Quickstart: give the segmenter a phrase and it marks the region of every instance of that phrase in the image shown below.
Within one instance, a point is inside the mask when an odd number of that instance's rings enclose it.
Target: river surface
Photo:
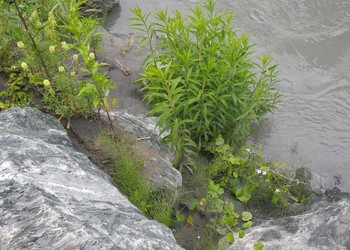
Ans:
[[[235,13],[233,24],[240,32],[250,34],[252,42],[256,43],[255,50],[259,53],[270,53],[275,62],[279,65],[280,76],[278,86],[281,96],[277,111],[263,119],[259,127],[255,132],[254,141],[263,144],[266,158],[275,160],[279,159],[294,167],[306,166],[325,178],[326,182],[325,188],[331,188],[335,186],[335,175],[341,178],[339,187],[345,191],[350,191],[350,0],[267,0],[263,1],[243,0],[219,0],[217,6]],[[183,10],[200,2],[195,0],[190,1],[180,0],[121,0],[120,5],[107,17],[105,27],[113,34],[127,34],[132,32],[128,18],[132,16],[130,9],[137,4],[145,11],[151,11],[157,8],[179,9]]]

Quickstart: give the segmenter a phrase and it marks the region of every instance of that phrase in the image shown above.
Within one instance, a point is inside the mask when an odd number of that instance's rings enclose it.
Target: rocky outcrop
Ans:
[[[176,243],[170,229],[155,221],[148,220],[112,185],[108,176],[89,161],[88,158],[74,149],[62,126],[52,117],[32,108],[14,108],[0,113],[0,243],[1,249],[170,249],[182,249]]]
[[[260,223],[260,224],[249,229],[243,239],[239,239],[228,249],[237,250],[253,249],[254,243],[261,241],[264,245],[264,249],[273,250],[298,250],[302,249],[313,250],[329,249],[340,250],[345,250],[350,249],[350,198],[338,198],[336,202],[322,201],[316,203],[310,211],[301,215],[269,220]]]

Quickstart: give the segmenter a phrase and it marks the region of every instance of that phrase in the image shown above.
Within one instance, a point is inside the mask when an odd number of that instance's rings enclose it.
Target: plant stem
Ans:
[[[100,104],[102,104],[103,108],[105,111],[107,115],[108,120],[113,134],[118,141],[121,141],[120,137],[119,137],[113,124],[113,122],[110,116],[109,111],[105,102],[102,92],[101,88],[98,83],[95,83],[96,88],[99,93]]]
[[[35,48],[35,49],[43,67],[46,74],[49,80],[52,81],[52,79],[49,73],[46,65],[42,57],[38,47],[32,35],[30,34],[29,29],[27,25],[26,21],[25,21],[21,11],[20,10],[16,0],[12,3],[14,3],[16,10],[24,26],[25,30],[26,30],[29,37],[32,43]]]
[[[296,182],[297,184],[302,183],[300,184],[308,185],[308,183],[298,180],[292,179],[282,174],[278,173],[278,172],[273,170],[270,168],[269,167],[269,171],[276,175],[277,175],[287,180],[292,182]],[[255,164],[261,168],[262,168],[264,167],[260,164],[256,162],[253,163]]]

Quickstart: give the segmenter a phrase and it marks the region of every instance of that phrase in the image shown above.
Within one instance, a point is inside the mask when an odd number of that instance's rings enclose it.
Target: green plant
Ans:
[[[216,139],[215,146],[210,147],[215,156],[210,167],[211,177],[223,188],[231,191],[237,199],[245,203],[249,201],[254,197],[254,201],[260,200],[260,203],[268,203],[282,207],[285,207],[295,203],[305,202],[309,192],[296,192],[296,188],[300,187],[300,185],[305,186],[305,183],[296,179],[292,175],[292,171],[288,169],[285,165],[279,162],[268,162],[264,160],[261,152],[261,148],[256,152],[252,145],[238,147],[238,149],[225,143],[223,138],[220,136]]]
[[[24,106],[30,103],[31,93],[40,93],[43,108],[69,120],[74,115],[88,116],[93,108],[104,109],[109,117],[108,110],[116,101],[108,101],[107,97],[110,89],[114,88],[115,84],[108,80],[106,76],[99,69],[107,64],[96,61],[94,52],[98,49],[100,36],[96,31],[98,21],[90,17],[82,17],[79,11],[80,6],[87,1],[83,0],[33,1],[26,1],[14,0],[13,4],[1,3],[6,7],[3,11],[12,21],[6,24],[4,30],[14,29],[14,33],[4,32],[7,38],[16,44],[13,55],[7,61],[7,70],[10,74],[8,88],[0,94],[8,99],[0,104],[1,109],[17,105]]]
[[[153,219],[155,219],[169,226],[173,223],[172,216],[172,199],[174,194],[171,191],[158,188],[158,189],[151,187],[147,178],[143,175],[142,170],[144,161],[136,151],[132,147],[127,137],[121,136],[116,141],[116,138],[108,134],[102,134],[97,140],[104,152],[108,154],[112,161],[111,165],[108,171],[120,191],[128,197],[131,202],[141,210],[144,214]]]
[[[260,55],[260,65],[252,59],[252,48],[247,35],[238,36],[231,26],[232,14],[221,11],[214,11],[215,1],[207,0],[205,4],[189,10],[190,15],[183,17],[179,11],[175,11],[173,16],[169,16],[166,10],[157,10],[154,15],[153,21],[149,21],[151,13],[144,14],[138,6],[132,10],[135,16],[132,20],[134,28],[142,31],[146,34],[141,41],[148,43],[151,53],[143,65],[144,73],[140,81],[147,84],[142,88],[145,93],[144,99],[149,103],[151,109],[150,113],[159,117],[158,124],[162,133],[169,130],[169,134],[164,137],[164,141],[170,144],[177,152],[177,160],[182,156],[182,152],[193,153],[212,144],[220,133],[230,145],[244,142],[250,132],[252,123],[257,122],[261,116],[273,109],[278,95],[272,86],[276,81],[276,65],[272,65],[269,55]]]
[[[213,224],[220,235],[225,235],[218,242],[220,249],[226,248],[229,244],[233,243],[235,238],[234,236],[238,233],[238,237],[242,238],[244,235],[244,230],[252,226],[252,214],[247,211],[243,211],[240,216],[235,210],[235,206],[233,202],[228,200],[221,197],[224,193],[224,191],[219,184],[215,184],[212,180],[208,184],[206,191],[206,196],[205,200],[200,202],[202,206],[206,206],[206,209],[215,213],[215,217],[213,219]]]
[[[188,213],[186,221],[186,225],[189,227],[193,227],[197,222],[192,215],[198,213],[206,214],[211,222],[208,228],[210,228],[217,235],[222,237],[218,239],[218,245],[220,249],[228,248],[229,244],[234,243],[235,236],[242,238],[244,235],[244,229],[251,227],[252,223],[252,215],[249,211],[238,212],[235,210],[235,206],[232,200],[225,196],[225,191],[219,184],[215,184],[213,180],[209,180],[205,188],[204,192],[197,192],[192,196],[187,196],[187,198],[181,199],[180,203],[184,205],[188,208]],[[175,214],[178,221],[180,222],[185,221],[185,215],[178,209]]]

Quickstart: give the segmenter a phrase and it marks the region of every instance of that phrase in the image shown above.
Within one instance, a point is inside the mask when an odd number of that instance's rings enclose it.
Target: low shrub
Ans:
[[[222,11],[215,11],[215,1],[207,0],[205,4],[189,10],[189,15],[184,17],[176,10],[171,17],[166,10],[157,10],[150,21],[151,13],[144,14],[139,6],[132,10],[134,14],[132,26],[145,34],[141,41],[149,45],[151,53],[143,65],[144,72],[140,81],[147,83],[142,89],[145,93],[144,98],[150,106],[150,114],[159,116],[158,125],[164,132],[170,130],[170,134],[164,137],[164,141],[176,149],[180,159],[182,152],[194,153],[214,143],[215,139],[221,134],[227,143],[231,145],[243,143],[250,134],[252,123],[257,122],[261,116],[273,110],[278,94],[273,85],[276,81],[276,65],[272,65],[269,55],[260,55],[258,64],[253,56],[252,46],[247,35],[239,36],[231,25],[233,14]]]

